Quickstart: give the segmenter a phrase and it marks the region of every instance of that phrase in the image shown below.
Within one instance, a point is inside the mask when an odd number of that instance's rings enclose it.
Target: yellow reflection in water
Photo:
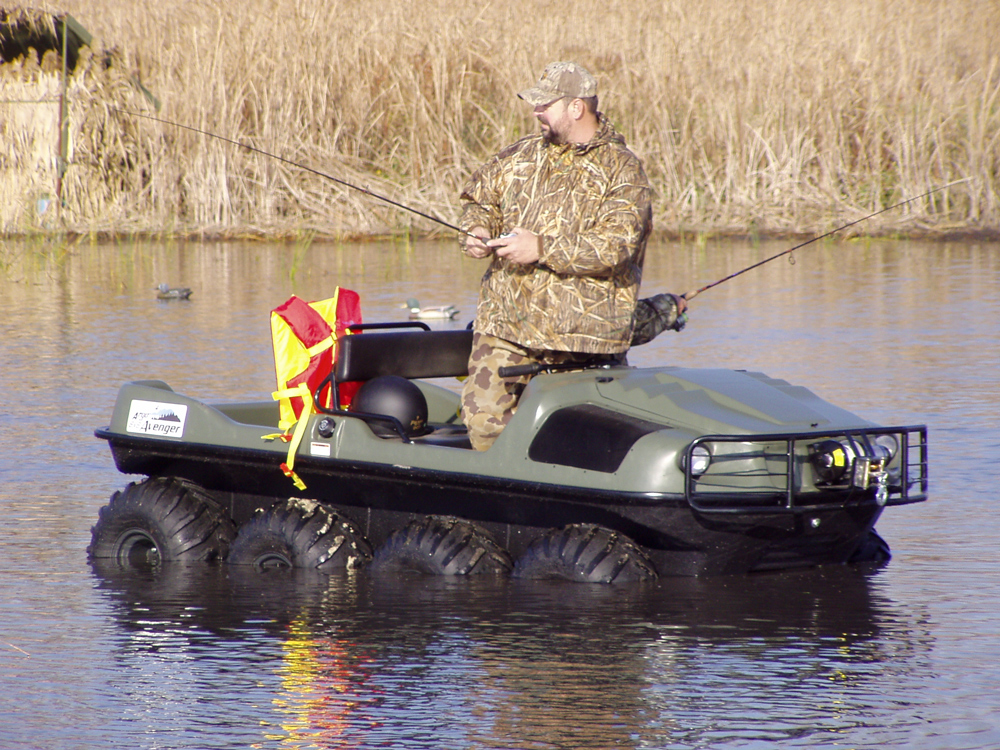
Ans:
[[[283,662],[279,672],[281,680],[281,690],[272,701],[275,708],[286,717],[281,724],[282,734],[266,733],[266,739],[280,741],[282,746],[301,747],[339,748],[350,746],[345,735],[353,720],[350,716],[357,704],[350,700],[352,671],[346,645],[333,638],[315,635],[303,621],[295,621],[289,627],[288,637],[282,644]]]

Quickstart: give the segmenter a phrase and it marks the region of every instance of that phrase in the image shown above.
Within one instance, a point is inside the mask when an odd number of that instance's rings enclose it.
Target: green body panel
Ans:
[[[380,438],[360,419],[331,416],[337,427],[328,439],[321,436],[316,425],[325,415],[311,415],[297,455],[488,476],[548,484],[632,493],[683,494],[685,482],[680,458],[693,439],[707,435],[804,433],[870,427],[874,425],[826,402],[808,390],[761,374],[727,370],[671,368],[640,369],[618,368],[538,375],[528,384],[514,419],[488,452]],[[289,444],[277,439],[278,404],[274,401],[209,405],[171,390],[158,380],[124,384],[119,394],[110,427],[111,433],[128,434],[127,423],[133,400],[177,405],[187,409],[181,436],[161,438],[199,445],[223,446],[274,453],[276,458],[287,456]],[[599,471],[532,460],[527,451],[539,429],[554,412],[571,405],[588,405],[663,425],[636,440],[616,471]],[[455,423],[460,399],[454,391],[426,382],[419,383],[428,400],[431,423]]]

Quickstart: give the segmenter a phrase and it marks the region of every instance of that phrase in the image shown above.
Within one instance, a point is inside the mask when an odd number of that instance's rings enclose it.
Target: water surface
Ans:
[[[136,576],[89,565],[84,554],[99,507],[131,478],[119,475],[93,428],[106,425],[119,383],[153,377],[207,401],[267,397],[274,385],[267,314],[291,294],[320,300],[338,284],[360,292],[366,320],[402,319],[404,299],[461,307],[457,328],[471,318],[482,264],[460,257],[453,243],[337,245],[127,243],[116,245],[9,243],[0,248],[0,512],[0,723],[3,748],[646,748],[894,747],[983,749],[1000,747],[1000,628],[1000,537],[992,513],[1000,480],[1000,245],[861,241],[814,245],[703,293],[694,302],[688,329],[632,351],[631,363],[752,369],[789,380],[874,422],[929,425],[931,501],[886,512],[878,527],[895,551],[891,564],[878,571],[832,568],[734,578],[665,580],[645,588],[372,576],[253,575],[225,568],[173,566]],[[643,293],[696,289],[785,248],[782,243],[652,246]],[[190,302],[159,302],[152,288],[162,281],[195,289]]]

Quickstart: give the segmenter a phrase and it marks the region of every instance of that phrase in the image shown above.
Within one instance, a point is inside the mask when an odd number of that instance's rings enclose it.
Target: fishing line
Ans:
[[[343,179],[339,178],[278,155],[266,151],[243,142],[232,139],[201,129],[138,112],[129,111],[117,108],[110,108],[114,111],[124,114],[147,119],[175,127],[184,129],[226,142],[234,145],[278,160],[285,163],[329,180],[340,185],[347,187],[431,221],[464,235],[481,239],[472,234],[433,215],[421,211]]]
[[[374,192],[366,188],[240,141],[228,138],[205,130],[145,114],[116,108],[110,108],[114,111],[124,114],[147,119],[214,138],[277,160],[324,178],[431,221],[461,234],[481,240],[481,238],[435,216]],[[915,197],[902,201],[836,228],[751,265],[716,281],[681,295],[687,302],[703,292],[772,261],[857,224],[960,183],[966,182],[971,178],[964,178],[935,188]]]
[[[878,215],[918,200],[957,184],[966,182],[971,178],[964,178],[935,188],[922,194],[887,207],[818,236],[812,238],[793,247],[751,265],[725,277],[695,290],[682,295],[685,300],[690,301],[699,294],[751,270],[834,234]]]

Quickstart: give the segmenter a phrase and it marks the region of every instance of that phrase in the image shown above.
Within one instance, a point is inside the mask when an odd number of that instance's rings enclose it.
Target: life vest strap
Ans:
[[[301,417],[295,424],[295,428],[291,435],[286,461],[279,466],[284,474],[291,479],[296,487],[300,490],[306,489],[306,485],[294,470],[295,456],[304,436],[309,416],[313,413],[313,399],[308,386],[303,383],[294,388],[277,391],[273,395],[274,399],[297,397],[302,398],[304,406]]]

